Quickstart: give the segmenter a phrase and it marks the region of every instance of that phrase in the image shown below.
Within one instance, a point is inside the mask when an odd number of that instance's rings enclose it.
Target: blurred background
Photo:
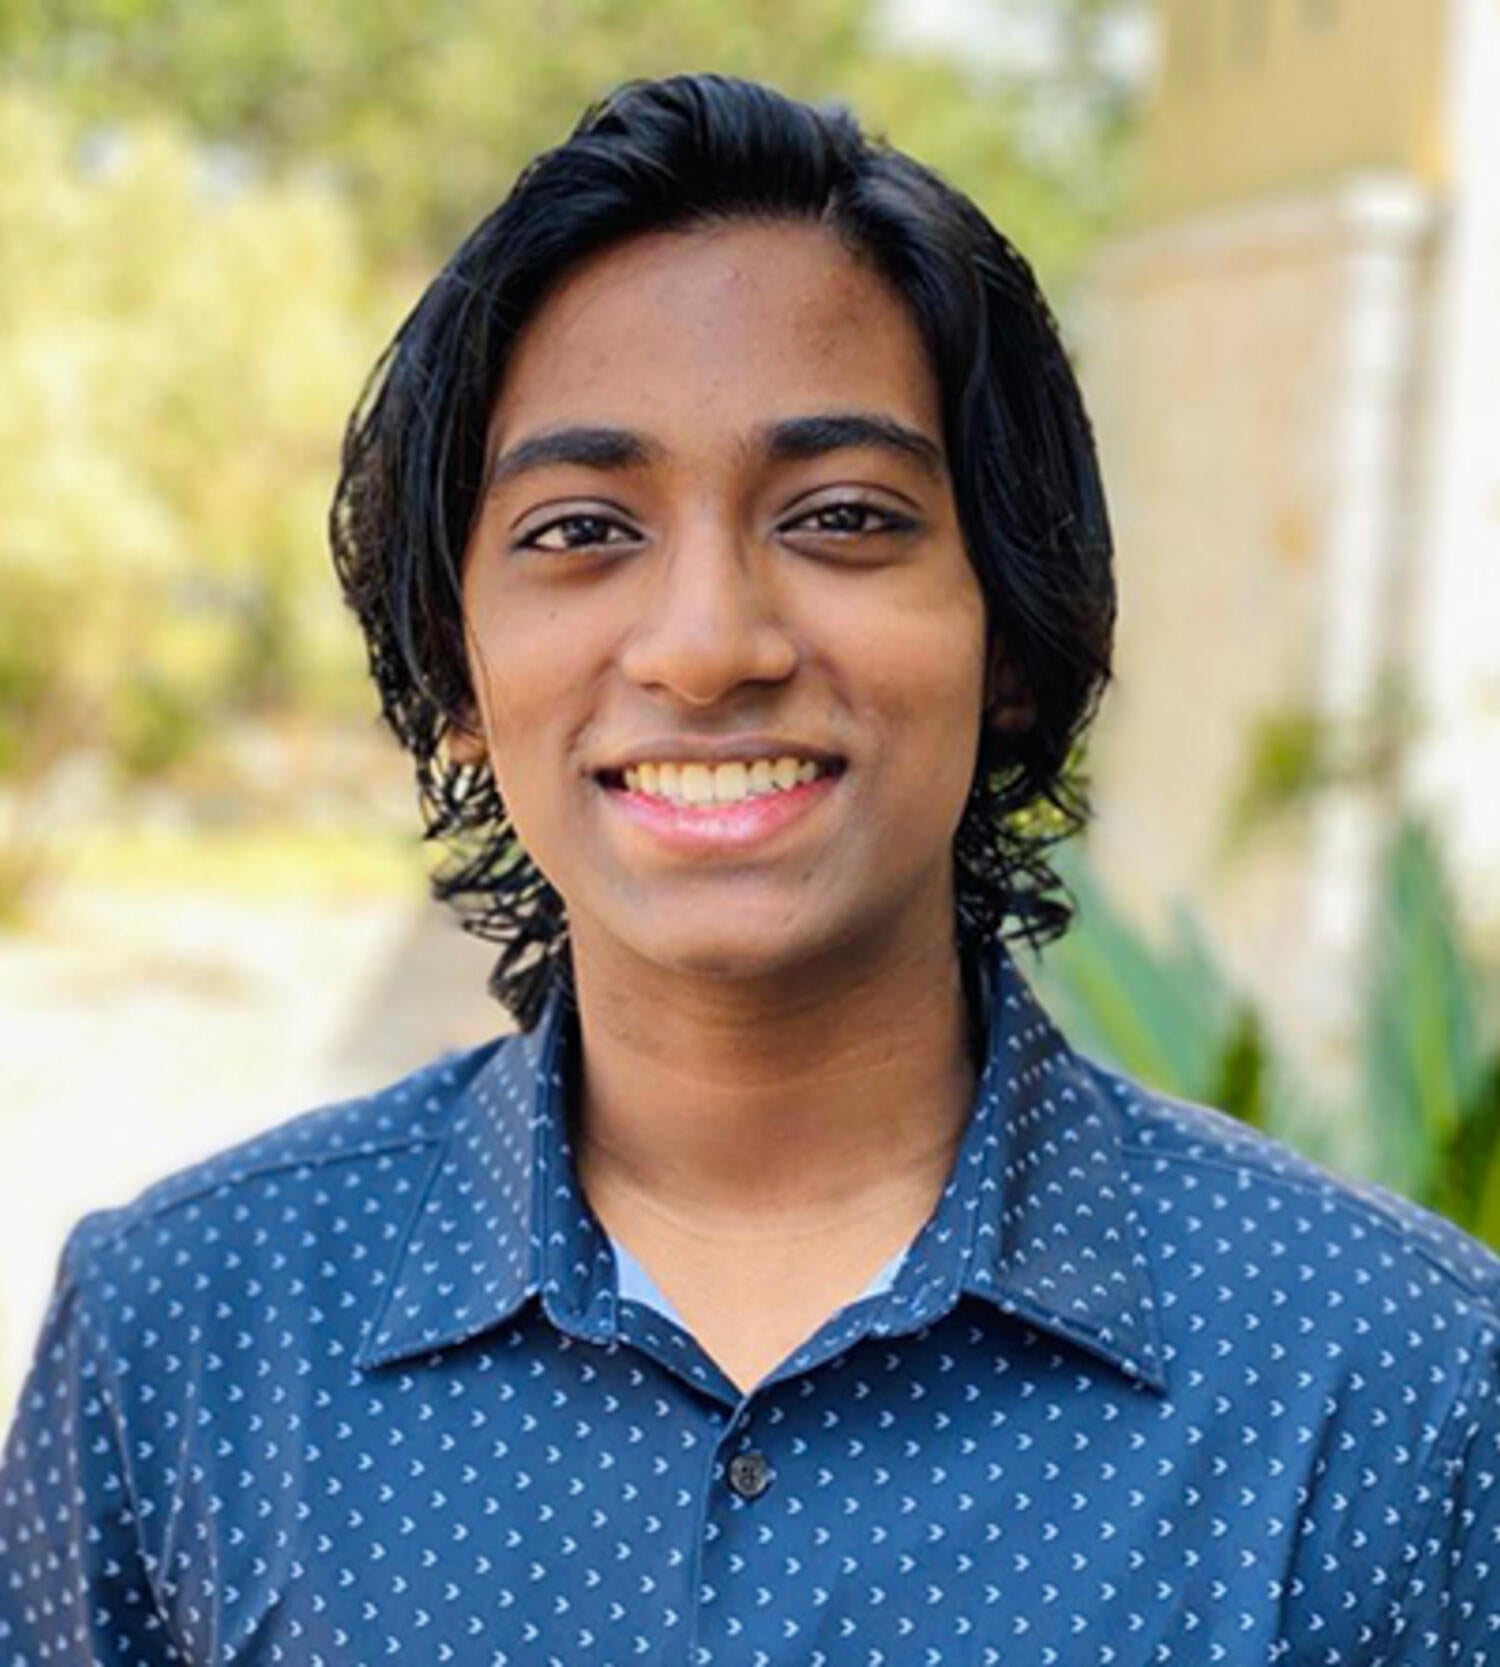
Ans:
[[[483,994],[489,956],[430,904],[408,767],[378,726],[357,632],[339,603],[322,532],[343,422],[376,355],[441,261],[535,151],[562,140],[584,106],[625,76],[715,67],[839,101],[968,191],[1033,262],[1062,320],[1095,420],[1117,539],[1121,602],[1117,679],[1083,756],[1098,816],[1067,862],[1082,916],[1068,939],[1024,965],[1080,1045],[1170,1092],[1225,1106],[1347,1174],[1396,1187],[1500,1245],[1500,440],[1500,0],[427,0],[0,0],[0,1392],[3,1425],[28,1360],[65,1233],[78,1216],[319,1101],[376,1086],[441,1050],[492,1035],[504,1016]]]

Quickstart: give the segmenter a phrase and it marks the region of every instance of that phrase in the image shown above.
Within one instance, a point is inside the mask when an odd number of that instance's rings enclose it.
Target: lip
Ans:
[[[742,851],[767,842],[813,813],[838,788],[844,772],[838,771],[792,787],[726,804],[691,805],[599,782],[606,804],[629,823],[669,849],[684,854],[710,854]]]

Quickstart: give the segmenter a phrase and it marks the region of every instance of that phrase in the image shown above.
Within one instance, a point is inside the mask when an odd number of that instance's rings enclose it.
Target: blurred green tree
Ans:
[[[168,125],[143,122],[92,153],[80,150],[76,125],[38,92],[0,90],[0,448],[0,774],[13,831],[30,788],[66,754],[91,749],[127,769],[154,770],[182,755],[224,711],[295,696],[329,664],[357,665],[321,557],[322,527],[340,423],[368,359],[370,329],[356,236],[339,201],[307,184],[223,190],[188,139]]]
[[[976,197],[1052,281],[1062,282],[1120,206],[1140,88],[1116,67],[1104,46],[1112,25],[1143,10],[1143,0],[1047,0],[1054,40],[1046,71],[954,46],[894,49],[887,44],[889,11],[870,0],[439,0],[417,7],[398,0],[214,0],[56,0],[51,4],[0,0],[0,58],[54,89],[90,122],[112,124],[161,109],[175,112],[203,139],[231,146],[246,166],[323,167],[335,177],[384,251],[433,253],[449,249],[531,155],[563,138],[586,104],[626,77],[705,67],[767,80],[798,96],[848,101],[872,127],[942,170]]]

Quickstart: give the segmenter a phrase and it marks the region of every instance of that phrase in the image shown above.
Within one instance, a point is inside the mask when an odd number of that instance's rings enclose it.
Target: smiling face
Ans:
[[[985,607],[959,531],[943,450],[938,389],[914,323],[899,296],[825,229],[809,224],[738,224],[635,238],[574,269],[519,335],[489,426],[489,486],[464,559],[464,606],[482,746],[526,849],[566,901],[579,974],[605,960],[732,979],[784,974],[883,946],[952,940],[952,840],[973,776],[983,696]]]

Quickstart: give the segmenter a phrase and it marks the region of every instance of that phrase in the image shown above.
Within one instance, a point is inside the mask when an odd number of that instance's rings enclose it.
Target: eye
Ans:
[[[911,530],[917,524],[909,518],[871,504],[855,501],[845,501],[825,504],[797,518],[788,525],[790,529],[805,528],[813,533],[845,537],[871,533],[877,534]]]
[[[546,553],[562,553],[597,548],[631,541],[635,536],[630,529],[618,521],[598,513],[577,513],[555,518],[543,524],[517,541],[515,548],[536,550]]]

